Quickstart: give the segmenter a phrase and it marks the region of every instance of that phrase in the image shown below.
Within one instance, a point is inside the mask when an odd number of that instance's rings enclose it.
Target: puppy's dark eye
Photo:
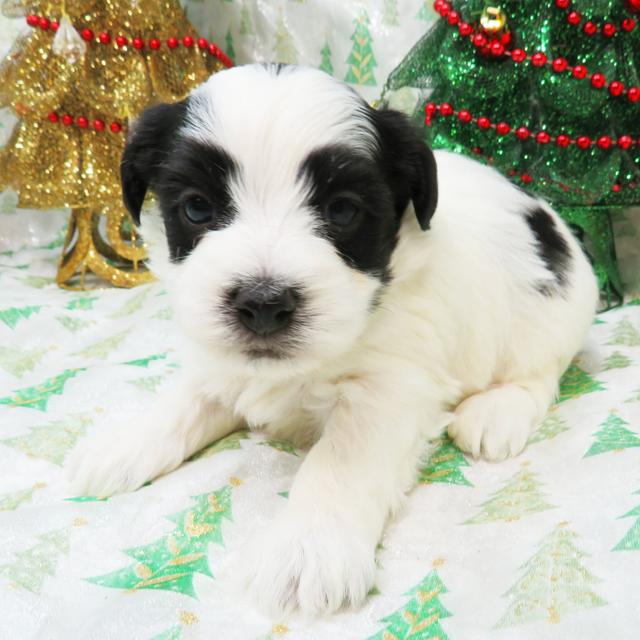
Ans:
[[[183,208],[184,214],[191,223],[198,225],[210,222],[214,217],[216,212],[213,204],[204,198],[197,196],[193,196],[184,201]]]
[[[342,228],[350,226],[356,221],[360,214],[361,210],[358,204],[352,200],[345,198],[338,198],[329,203],[326,209],[326,216],[329,223],[334,226]]]

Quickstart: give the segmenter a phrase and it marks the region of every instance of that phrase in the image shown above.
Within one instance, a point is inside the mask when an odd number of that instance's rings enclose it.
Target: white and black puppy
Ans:
[[[74,454],[70,471],[78,489],[98,496],[136,489],[150,479],[173,470],[197,450],[244,425],[311,447],[293,483],[286,506],[241,558],[247,588],[263,610],[319,613],[362,602],[374,579],[374,551],[386,521],[412,485],[426,442],[446,428],[463,451],[495,461],[518,454],[554,399],[561,374],[582,345],[596,307],[597,287],[590,265],[565,224],[547,204],[522,191],[492,169],[456,154],[430,151],[413,125],[398,112],[373,110],[348,86],[311,68],[252,65],[219,72],[181,103],[151,107],[133,126],[121,165],[125,203],[137,220],[148,188],[154,191],[165,227],[151,263],[171,291],[177,322],[187,341],[181,380],[141,424],[91,439]]]

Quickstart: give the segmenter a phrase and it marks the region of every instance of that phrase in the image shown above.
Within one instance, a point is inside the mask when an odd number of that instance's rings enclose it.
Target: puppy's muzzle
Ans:
[[[238,322],[252,333],[262,337],[267,337],[282,331],[289,327],[293,319],[298,302],[299,296],[294,288],[281,286],[271,281],[263,280],[235,289],[232,294],[230,302],[236,314]]]

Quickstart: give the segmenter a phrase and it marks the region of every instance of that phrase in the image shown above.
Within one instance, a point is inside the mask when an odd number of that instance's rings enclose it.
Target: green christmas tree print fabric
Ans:
[[[243,541],[270,521],[285,505],[296,471],[306,454],[289,443],[242,429],[202,449],[180,468],[132,493],[108,498],[75,495],[65,487],[64,466],[74,448],[91,435],[125,423],[134,429],[138,415],[149,410],[160,394],[169,392],[181,366],[168,296],[159,282],[131,290],[64,291],[46,284],[55,274],[54,249],[24,249],[1,259],[2,309],[39,309],[11,316],[16,322],[0,321],[0,557],[3,622],[8,637],[41,640],[42,630],[34,617],[19,615],[27,608],[42,612],[54,638],[93,637],[195,639],[214,637],[232,621],[235,637],[262,640],[430,640],[441,639],[523,640],[622,637],[639,627],[640,553],[640,350],[633,337],[640,329],[640,305],[633,303],[599,315],[591,328],[589,347],[569,365],[559,386],[557,401],[531,435],[522,455],[494,465],[464,455],[445,434],[426,444],[407,503],[386,529],[376,554],[376,581],[364,607],[320,622],[263,617],[229,600],[224,565]],[[325,57],[335,65],[336,55],[329,45]]]
[[[272,2],[257,0],[192,0],[185,3],[188,15],[202,34],[217,43],[238,65],[258,61],[302,64],[318,68],[350,84],[371,103],[380,97],[386,77],[434,21],[436,16],[430,4],[422,0],[341,0],[279,0]]]

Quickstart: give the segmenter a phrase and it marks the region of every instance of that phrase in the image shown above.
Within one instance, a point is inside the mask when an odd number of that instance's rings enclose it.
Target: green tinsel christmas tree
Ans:
[[[491,164],[520,185],[549,199],[585,241],[601,284],[610,300],[621,296],[621,282],[616,263],[610,212],[640,202],[640,152],[637,103],[640,99],[640,30],[636,25],[640,10],[639,0],[556,0],[552,2],[509,0],[491,4],[484,0],[437,0],[433,4],[438,20],[388,79],[387,92],[411,86],[421,94],[414,116],[425,125],[425,139],[434,147],[470,155]]]

